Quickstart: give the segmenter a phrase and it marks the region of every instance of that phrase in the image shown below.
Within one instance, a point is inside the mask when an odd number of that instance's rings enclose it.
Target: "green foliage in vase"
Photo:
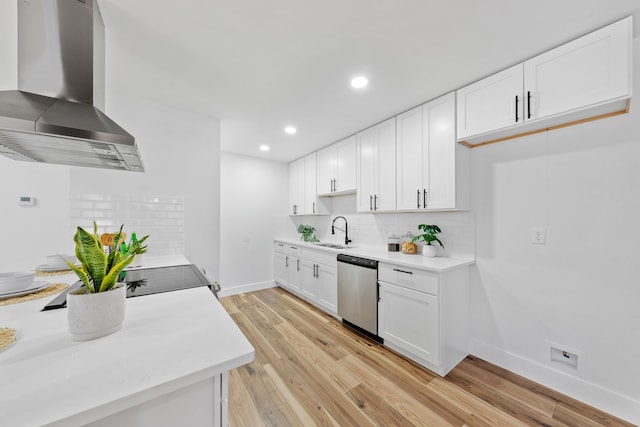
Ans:
[[[134,259],[136,254],[145,253],[147,248],[143,243],[150,236],[146,236],[136,241],[132,240],[127,249],[119,250],[117,246],[121,239],[123,224],[115,235],[113,241],[114,242],[108,256],[105,252],[99,237],[96,223],[94,221],[94,233],[90,234],[79,225],[74,236],[75,248],[75,254],[81,265],[80,268],[66,260],[67,264],[76,274],[90,293],[104,292],[113,288],[117,282],[120,274]]]
[[[306,242],[317,242],[320,241],[316,238],[315,233],[315,228],[311,226],[302,224],[298,226],[297,231],[302,234],[301,235],[301,239]]]
[[[437,234],[441,233],[441,229],[437,225],[433,225],[419,224],[418,227],[419,230],[423,231],[423,233],[414,237],[411,242],[414,242],[422,240],[427,245],[432,245],[432,242],[438,242],[444,250],[444,246],[441,241],[437,238]]]

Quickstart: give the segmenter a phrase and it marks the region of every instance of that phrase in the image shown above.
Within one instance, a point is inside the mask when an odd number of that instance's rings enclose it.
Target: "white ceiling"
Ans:
[[[220,118],[222,150],[283,161],[288,161],[339,140],[384,119],[631,14],[635,15],[634,34],[640,34],[640,2],[636,0],[305,0],[190,0],[163,2],[152,0],[99,0],[107,31],[107,55],[112,44],[124,55],[131,71],[108,88],[182,109]],[[358,74],[366,74],[371,84],[363,91],[355,91],[349,87],[350,78]],[[294,136],[284,134],[283,128],[290,124],[299,128]],[[262,143],[271,146],[271,151],[262,154],[258,148]]]

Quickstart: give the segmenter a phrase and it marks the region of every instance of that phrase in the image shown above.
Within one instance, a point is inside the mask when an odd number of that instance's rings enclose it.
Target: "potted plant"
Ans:
[[[416,236],[411,240],[414,242],[422,240],[425,244],[423,248],[423,255],[429,257],[433,257],[437,256],[437,248],[433,242],[437,242],[444,250],[444,246],[441,241],[437,238],[437,234],[441,233],[441,229],[437,225],[433,225],[419,224],[417,228],[423,232],[423,233]]]
[[[298,227],[297,231],[302,234],[301,235],[301,239],[306,242],[317,242],[320,241],[316,238],[315,233],[315,228],[311,226],[302,224],[301,223]]]
[[[66,260],[67,265],[76,273],[82,283],[82,287],[67,294],[68,320],[69,331],[74,341],[90,340],[114,333],[122,327],[125,309],[126,285],[118,282],[120,274],[134,259],[136,255],[144,253],[147,249],[143,244],[148,235],[136,241],[132,240],[128,246],[124,242],[123,225],[110,242],[108,256],[97,232],[97,226],[94,221],[94,233],[90,233],[78,226],[74,237],[75,244],[75,254],[80,264],[80,268]]]

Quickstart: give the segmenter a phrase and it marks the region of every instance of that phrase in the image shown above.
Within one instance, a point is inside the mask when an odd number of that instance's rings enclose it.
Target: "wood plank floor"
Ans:
[[[374,342],[344,327],[341,323],[280,288],[274,288],[256,292],[222,298],[222,303],[256,349],[254,362],[229,372],[229,415],[231,427],[291,426],[450,426],[632,426],[623,421],[475,357],[468,357],[444,378],[438,376]]]

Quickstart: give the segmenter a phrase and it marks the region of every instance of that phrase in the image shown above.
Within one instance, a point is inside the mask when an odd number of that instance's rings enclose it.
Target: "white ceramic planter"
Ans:
[[[126,287],[125,283],[118,283],[114,288],[106,292],[92,293],[82,293],[78,291],[74,291],[67,294],[68,328],[73,341],[91,340],[111,334],[122,328],[125,312]]]
[[[426,257],[436,257],[438,254],[438,248],[434,245],[424,245],[423,247],[422,254]]]

